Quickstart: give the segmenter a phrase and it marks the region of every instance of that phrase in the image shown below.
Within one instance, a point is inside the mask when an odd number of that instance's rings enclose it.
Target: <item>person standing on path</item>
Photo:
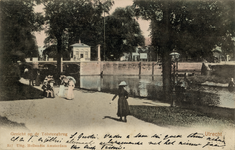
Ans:
[[[41,82],[40,81],[40,72],[41,71],[37,70],[37,74],[35,84],[36,86],[40,86]]]
[[[126,116],[129,115],[130,115],[129,105],[128,104],[127,100],[128,96],[128,92],[123,88],[127,85],[125,81],[123,81],[119,84],[119,88],[117,94],[114,94],[116,95],[112,98],[112,102],[118,95],[119,97],[118,101],[118,105],[117,116],[121,117],[120,118],[120,121],[122,121],[122,117],[124,117],[124,122],[127,122]]]
[[[68,84],[68,90],[67,95],[67,99],[70,100],[74,99],[74,94],[73,90],[75,86],[75,84],[73,80],[71,79],[69,79]]]
[[[29,85],[35,86],[34,85],[34,81],[36,77],[35,74],[35,69],[30,69],[29,72]]]

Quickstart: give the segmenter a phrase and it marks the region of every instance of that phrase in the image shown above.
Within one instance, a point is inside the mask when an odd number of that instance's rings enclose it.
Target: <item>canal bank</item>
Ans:
[[[111,95],[115,94],[118,88],[118,84],[122,81],[126,81],[128,85],[125,89],[129,92],[130,100],[137,100],[132,104],[138,103],[138,105],[163,106],[170,106],[170,102],[164,101],[162,93],[162,83],[161,76],[154,76],[154,81],[152,76],[143,76],[140,78],[137,76],[105,76],[102,78],[99,76],[84,76],[79,78],[80,86],[75,89],[78,90],[87,91],[87,93],[96,93],[98,92],[106,94],[111,94]],[[232,93],[227,90],[227,88],[203,87],[203,89],[195,87],[187,92],[187,93],[179,95],[174,99],[176,102],[177,106],[183,108],[193,110],[204,113],[209,116],[219,116],[230,119],[234,119],[235,110],[234,101],[234,97],[235,93]],[[21,82],[28,84],[28,81],[22,78]],[[41,86],[34,86],[40,90]],[[57,90],[58,86],[54,88]],[[181,96],[187,96],[185,98]]]

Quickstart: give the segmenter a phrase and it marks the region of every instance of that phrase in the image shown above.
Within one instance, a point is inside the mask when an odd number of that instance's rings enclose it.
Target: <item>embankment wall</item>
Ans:
[[[99,74],[108,75],[161,75],[162,73],[162,65],[156,62],[130,62],[124,61],[126,62],[110,61],[101,62],[95,61],[91,61],[89,62],[81,62],[80,67],[80,75],[101,75]],[[202,64],[201,62],[197,63],[179,62],[178,65],[178,71],[181,72],[196,72],[200,73],[201,71]]]

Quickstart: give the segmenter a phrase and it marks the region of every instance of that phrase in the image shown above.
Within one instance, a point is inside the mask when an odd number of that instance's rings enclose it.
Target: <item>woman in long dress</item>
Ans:
[[[129,115],[130,115],[130,113],[129,106],[127,100],[128,96],[128,92],[123,88],[126,86],[126,82],[124,81],[123,81],[119,84],[119,88],[117,94],[115,94],[115,95],[112,100],[113,100],[118,96],[119,96],[118,103],[117,117],[118,116],[119,116],[121,121],[122,121],[122,117],[124,117],[124,122],[127,122],[126,116]]]
[[[62,75],[60,78],[61,82],[58,95],[60,97],[64,97],[65,95],[65,86],[67,81],[68,83],[68,80],[66,80],[66,76]]]
[[[70,99],[74,99],[74,95],[73,90],[75,86],[74,81],[70,79],[69,78],[68,86],[67,99],[72,100]]]

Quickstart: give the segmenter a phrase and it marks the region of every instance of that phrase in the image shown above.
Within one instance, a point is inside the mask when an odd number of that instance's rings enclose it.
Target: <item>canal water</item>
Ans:
[[[102,76],[104,77],[98,76],[81,76],[77,77],[77,81],[76,87],[90,90],[110,93],[114,94],[118,88],[118,84],[122,81],[126,81],[127,85],[126,89],[131,97],[139,97],[146,98],[152,100],[158,100],[164,102],[163,93],[163,89],[162,76]],[[191,89],[186,91],[185,93],[181,93],[176,95],[178,103],[183,103],[191,105],[208,106],[212,106],[230,108],[235,108],[235,93],[229,92],[227,88],[218,87],[214,87],[194,85]]]

